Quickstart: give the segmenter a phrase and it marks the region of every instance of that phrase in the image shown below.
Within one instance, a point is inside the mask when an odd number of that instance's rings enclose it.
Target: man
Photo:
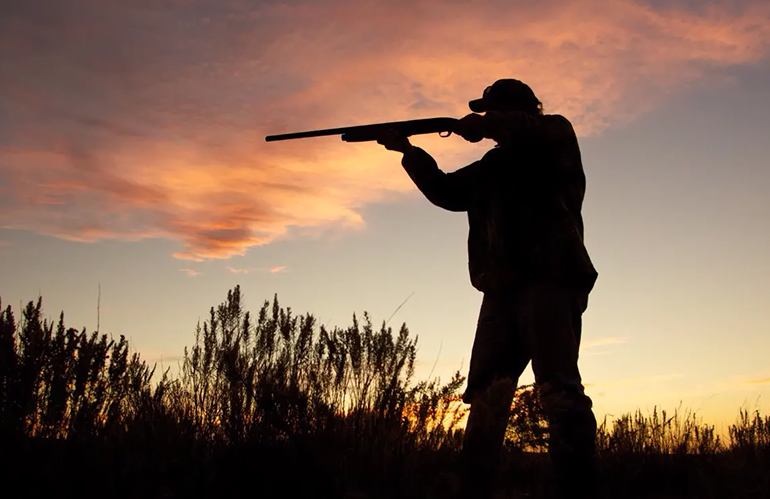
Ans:
[[[504,438],[511,404],[519,377],[531,359],[550,429],[549,450],[560,496],[569,497],[589,497],[596,485],[595,422],[590,398],[585,395],[578,367],[581,317],[597,275],[583,243],[582,203],[585,189],[585,179],[577,140],[570,122],[560,115],[542,115],[542,105],[528,85],[513,79],[501,79],[486,89],[480,99],[469,102],[472,113],[459,120],[455,133],[474,143],[488,137],[498,143],[482,159],[450,174],[443,173],[430,155],[393,131],[384,132],[378,141],[388,149],[403,153],[402,165],[421,192],[436,206],[452,211],[467,211],[469,222],[468,252],[470,277],[473,286],[484,293],[463,401],[471,405],[461,459],[463,466],[462,487],[467,497],[489,497]]]

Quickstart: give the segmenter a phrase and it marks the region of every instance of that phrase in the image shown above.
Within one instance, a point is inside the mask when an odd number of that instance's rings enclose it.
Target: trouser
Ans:
[[[565,497],[590,497],[594,492],[597,477],[595,440],[596,426],[591,399],[585,395],[578,367],[578,353],[581,331],[581,316],[586,307],[587,295],[565,287],[547,284],[534,284],[514,291],[484,294],[473,347],[467,389],[462,399],[471,405],[461,456],[463,487],[472,497],[489,497],[505,435],[511,405],[519,377],[530,361],[540,393],[541,401],[549,422],[549,452],[559,495]]]

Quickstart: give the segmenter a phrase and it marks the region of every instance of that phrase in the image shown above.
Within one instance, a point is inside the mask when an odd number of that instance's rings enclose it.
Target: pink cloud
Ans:
[[[333,138],[265,144],[263,135],[314,128],[432,116],[459,116],[467,112],[467,102],[498,77],[516,76],[530,83],[549,111],[564,113],[584,136],[626,124],[690,87],[713,81],[714,69],[766,61],[770,36],[770,7],[766,2],[713,4],[696,10],[673,8],[660,9],[627,0],[551,0],[537,3],[473,1],[435,3],[428,0],[381,2],[375,0],[246,4],[237,0],[224,0],[213,6],[195,0],[154,2],[152,9],[91,0],[71,0],[65,10],[42,0],[14,3],[0,20],[0,52],[5,70],[0,76],[0,174],[5,181],[0,202],[0,227],[30,230],[78,241],[171,238],[181,244],[174,257],[195,261],[245,254],[249,248],[270,243],[296,229],[365,226],[359,209],[414,188],[397,165],[397,158],[373,144],[347,145]],[[457,139],[419,138],[417,142],[436,152],[437,159],[450,168],[477,156],[480,150]]]
[[[196,277],[200,275],[201,273],[202,272],[191,269],[185,268],[179,269],[181,273],[182,272],[183,272],[192,277]]]
[[[286,266],[276,266],[268,268],[237,268],[229,266],[225,268],[230,272],[236,274],[248,274],[254,272],[264,272],[275,273],[282,272],[286,270]]]

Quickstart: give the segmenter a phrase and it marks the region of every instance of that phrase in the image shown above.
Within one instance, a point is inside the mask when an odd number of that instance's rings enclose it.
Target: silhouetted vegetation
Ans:
[[[447,383],[413,380],[417,341],[404,324],[397,332],[384,324],[376,328],[367,313],[344,329],[319,326],[312,314],[296,315],[273,298],[254,315],[244,310],[238,286],[195,329],[193,346],[185,349],[178,376],[157,372],[135,353],[131,355],[127,340],[65,327],[63,313],[55,323],[43,317],[42,300],[28,303],[18,320],[9,305],[0,315],[0,444],[12,462],[3,468],[2,487],[9,497],[38,497],[53,494],[118,497],[257,496],[368,497],[447,497],[456,485],[456,457],[461,446],[464,409],[457,396],[465,379],[458,373]],[[602,424],[597,434],[608,497],[770,497],[770,418],[742,411],[724,440],[692,413],[656,411],[652,415],[630,414]],[[548,490],[547,427],[536,389],[529,385],[518,390],[507,437],[499,488],[503,497],[544,497]]]

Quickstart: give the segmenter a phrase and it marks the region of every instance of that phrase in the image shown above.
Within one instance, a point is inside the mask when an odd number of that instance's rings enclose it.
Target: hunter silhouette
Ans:
[[[501,79],[485,89],[482,97],[468,103],[474,113],[461,118],[453,131],[472,143],[489,137],[498,144],[477,161],[452,173],[441,172],[433,158],[394,130],[383,131],[377,141],[388,149],[403,153],[402,165],[421,192],[434,204],[449,211],[467,212],[469,223],[468,250],[470,278],[473,286],[484,294],[475,335],[464,402],[471,404],[461,458],[463,497],[490,497],[512,401],[519,377],[530,360],[550,427],[549,451],[560,496],[569,497],[590,497],[596,487],[595,419],[590,398],[585,395],[577,363],[581,331],[581,317],[597,275],[583,243],[583,225],[581,210],[585,189],[585,179],[578,142],[570,121],[559,115],[543,115],[542,105],[528,85],[514,79]]]

